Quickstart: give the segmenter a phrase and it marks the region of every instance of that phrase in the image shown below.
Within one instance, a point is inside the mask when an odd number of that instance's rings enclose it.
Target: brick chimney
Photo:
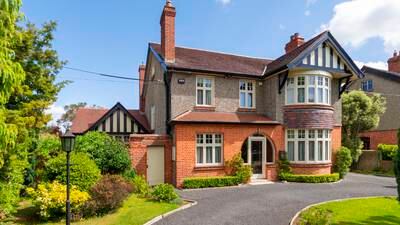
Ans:
[[[139,110],[142,112],[146,111],[145,110],[145,98],[143,94],[143,89],[145,77],[146,66],[144,65],[140,65],[138,70],[139,74],[139,95],[140,101]]]
[[[400,73],[400,51],[398,55],[397,51],[394,51],[393,56],[394,57],[389,58],[388,61],[388,70],[392,72],[395,72]]]
[[[163,10],[162,15],[160,20],[161,30],[161,52],[166,62],[171,62],[171,63],[175,62],[175,20],[176,12],[175,8],[172,4],[171,0],[167,0]]]
[[[290,37],[290,41],[286,44],[285,48],[285,52],[287,53],[293,50],[304,43],[305,42],[303,37],[300,36],[299,33],[295,33]]]

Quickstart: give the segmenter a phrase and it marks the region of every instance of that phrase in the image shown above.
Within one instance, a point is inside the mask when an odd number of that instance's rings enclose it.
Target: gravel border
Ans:
[[[171,215],[177,212],[184,210],[193,206],[197,205],[197,201],[186,199],[182,199],[182,200],[190,203],[183,205],[180,207],[176,209],[158,216],[145,223],[144,225],[152,225],[166,217]]]

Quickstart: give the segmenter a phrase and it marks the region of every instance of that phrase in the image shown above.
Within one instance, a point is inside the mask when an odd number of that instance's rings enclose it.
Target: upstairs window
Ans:
[[[302,76],[290,77],[287,79],[286,92],[286,104],[330,104],[330,95],[331,83],[330,85],[331,79],[328,77],[324,76],[308,75]]]
[[[373,81],[371,80],[365,80],[367,81],[362,81],[361,83],[361,87],[363,91],[365,91],[369,92],[373,91]]]
[[[239,83],[239,92],[240,108],[254,108],[255,106],[255,82],[253,81],[246,81],[240,80]]]
[[[213,98],[212,100],[214,81],[212,78],[202,77],[197,77],[196,80],[196,105],[201,106],[211,106],[212,104]]]

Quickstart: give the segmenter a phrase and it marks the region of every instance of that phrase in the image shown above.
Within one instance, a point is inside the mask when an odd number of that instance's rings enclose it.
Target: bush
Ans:
[[[75,147],[77,151],[82,152],[89,154],[91,158],[95,161],[98,167],[99,167],[103,174],[108,173],[114,174],[121,173],[128,169],[130,169],[131,165],[128,149],[125,144],[118,140],[114,139],[107,134],[103,132],[91,131],[82,136],[78,136],[76,140],[76,145]]]
[[[66,195],[66,186],[56,181],[50,184],[39,184],[36,190],[32,188],[28,188],[27,192],[33,199],[33,203],[39,210],[41,218],[45,219],[54,218],[58,218],[64,216],[66,211],[65,205]],[[71,212],[75,214],[79,213],[81,208],[86,201],[90,199],[89,193],[78,190],[76,186],[72,186],[70,191],[71,195],[70,194]]]
[[[0,221],[6,217],[8,215],[16,211],[17,206],[20,198],[19,193],[20,195],[20,190],[22,186],[18,184],[1,181],[0,182]]]
[[[242,183],[248,183],[252,175],[252,170],[251,166],[247,165],[245,165],[240,153],[239,153],[235,155],[234,156],[232,159],[225,162],[226,167],[230,170],[229,175],[238,177],[239,181]]]
[[[169,184],[159,184],[154,187],[152,193],[152,198],[157,201],[162,202],[171,202],[177,199],[178,197],[178,196],[175,191],[173,186]]]
[[[131,169],[124,171],[125,172],[121,175],[128,181],[134,182],[133,181],[133,180],[137,175],[136,171],[134,169]]]
[[[384,160],[393,160],[395,157],[396,153],[398,149],[398,147],[397,145],[379,144],[378,147],[378,151],[379,151],[381,155],[381,159]]]
[[[94,161],[89,158],[86,154],[82,153],[71,153],[71,157],[70,178],[71,184],[77,186],[81,190],[89,190],[92,185],[95,184],[100,177],[101,176],[100,171],[97,167]],[[46,177],[49,181],[57,180],[66,185],[66,155],[64,152],[55,158],[48,161],[46,165],[45,171]]]
[[[145,178],[142,176],[135,176],[133,179],[134,192],[140,197],[144,197],[142,198],[149,197],[150,195],[150,187],[147,182]]]
[[[287,159],[286,154],[285,155],[282,159],[278,161],[279,167],[279,173],[292,173],[292,169],[291,169],[289,160]]]
[[[321,209],[315,208],[311,208],[301,213],[299,221],[299,225],[327,225],[331,224],[332,212],[328,210]]]
[[[352,163],[352,158],[350,149],[349,149],[345,147],[341,147],[339,151],[337,151],[336,156],[336,163],[335,168],[337,173],[338,172],[340,176],[340,178],[343,178],[349,171],[349,169]]]
[[[200,177],[190,178],[184,179],[183,183],[183,187],[186,188],[191,189],[198,188],[215,187],[232,186],[237,185],[241,183],[241,181],[238,177],[234,176],[223,176],[219,177]]]
[[[123,177],[116,175],[106,175],[101,178],[90,190],[91,200],[88,201],[83,208],[83,214],[86,216],[103,215],[120,207],[125,199],[126,199],[133,190],[132,184],[126,181]]]
[[[310,183],[324,183],[335,182],[339,180],[340,178],[339,174],[337,173],[322,175],[299,175],[287,173],[281,173],[280,175],[280,179],[283,180],[290,182]]]

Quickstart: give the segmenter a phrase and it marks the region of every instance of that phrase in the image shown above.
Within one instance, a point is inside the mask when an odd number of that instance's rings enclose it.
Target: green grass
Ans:
[[[321,211],[330,211],[331,220],[329,224],[334,225],[396,225],[400,224],[400,204],[394,197],[377,197],[375,198],[353,199],[328,203],[310,208],[301,214],[301,218],[305,218],[306,214],[310,215],[310,212]],[[325,217],[329,217],[329,215],[325,215]]]
[[[392,170],[387,171],[377,170],[370,171],[364,170],[353,170],[355,171],[351,171],[351,172],[364,174],[369,175],[383,176],[388,177],[395,177],[394,171]]]
[[[139,198],[135,195],[131,195],[124,203],[123,206],[114,213],[103,216],[104,217],[91,218],[72,223],[72,224],[77,225],[139,225],[143,224],[148,221],[157,216],[175,209],[179,207],[179,205],[170,203],[161,203],[141,198]],[[64,225],[66,221],[52,222],[38,222],[32,215],[33,212],[32,207],[28,202],[24,202],[21,206],[15,218],[4,224],[11,225],[21,225],[25,224],[36,225]]]

